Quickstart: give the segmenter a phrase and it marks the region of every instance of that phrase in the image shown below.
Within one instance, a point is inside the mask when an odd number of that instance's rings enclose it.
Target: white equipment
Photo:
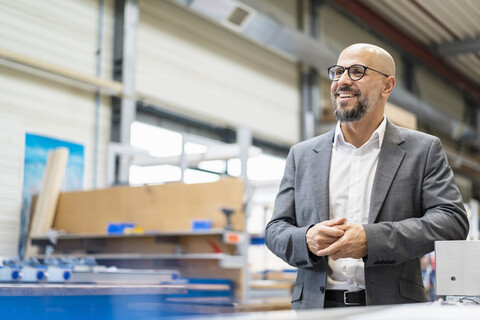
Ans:
[[[437,296],[446,296],[446,300],[450,302],[458,302],[469,301],[479,303],[480,299],[480,241],[435,241],[436,267],[436,292]]]

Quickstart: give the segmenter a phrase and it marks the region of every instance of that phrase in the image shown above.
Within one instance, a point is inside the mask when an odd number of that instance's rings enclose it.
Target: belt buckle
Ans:
[[[344,291],[343,296],[344,294],[344,304],[348,306],[354,306],[354,305],[358,306],[361,304],[358,302],[353,302],[351,303],[346,300],[348,300],[347,295],[349,293],[353,293],[349,291]]]

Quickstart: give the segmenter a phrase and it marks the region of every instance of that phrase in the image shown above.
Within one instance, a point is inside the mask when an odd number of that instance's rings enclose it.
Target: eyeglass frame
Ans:
[[[358,81],[362,79],[365,75],[366,70],[368,69],[376,72],[388,78],[390,76],[389,75],[369,67],[359,64],[355,64],[349,67],[345,67],[338,65],[334,65],[328,68],[327,71],[329,77],[331,81],[338,81],[345,71],[346,70],[349,77],[352,81]],[[350,68],[355,67],[357,66],[360,66],[364,68],[363,73],[363,75],[358,79],[353,79],[350,74]],[[339,67],[343,69],[342,73],[338,79],[332,79],[330,76],[330,70],[335,67]]]

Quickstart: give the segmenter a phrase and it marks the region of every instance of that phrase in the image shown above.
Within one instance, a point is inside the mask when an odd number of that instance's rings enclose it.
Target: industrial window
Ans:
[[[230,144],[191,134],[187,134],[139,122],[134,122],[131,127],[131,145],[136,148],[146,150],[153,159],[157,159],[157,163],[153,160],[151,165],[137,165],[134,160],[129,171],[129,181],[130,185],[157,184],[174,181],[183,181],[187,183],[197,183],[217,181],[223,175],[238,177],[240,173],[241,164],[239,159],[232,153]],[[248,159],[247,168],[247,178],[252,181],[265,181],[280,180],[283,174],[285,159],[277,156],[262,153]],[[183,174],[181,165],[182,159],[182,148],[186,159]],[[214,158],[218,155],[218,159]]]

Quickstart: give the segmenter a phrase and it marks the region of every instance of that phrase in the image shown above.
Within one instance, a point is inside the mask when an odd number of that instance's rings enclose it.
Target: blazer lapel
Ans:
[[[404,140],[400,133],[392,123],[388,119],[384,138],[379,157],[378,163],[374,180],[370,204],[370,210],[368,219],[368,223],[374,223],[378,215],[394,178],[405,155],[405,151],[401,148],[399,146]]]
[[[329,219],[329,171],[331,158],[333,138],[335,132],[335,128],[324,135],[320,136],[320,139],[313,149],[312,161],[310,161],[312,176],[312,185],[313,197],[320,221],[327,220]]]

